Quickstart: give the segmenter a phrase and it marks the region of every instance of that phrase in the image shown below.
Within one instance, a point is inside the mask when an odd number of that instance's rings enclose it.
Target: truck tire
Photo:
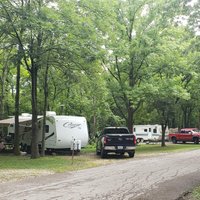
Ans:
[[[100,155],[100,153],[96,148],[96,155]]]
[[[135,151],[131,151],[133,152],[128,152],[130,158],[133,158],[135,154]]]
[[[101,158],[106,158],[107,154],[102,148],[101,151]]]
[[[172,137],[172,143],[176,144],[177,142],[176,137]]]
[[[194,139],[193,137],[194,144],[199,144],[199,138],[195,137]]]

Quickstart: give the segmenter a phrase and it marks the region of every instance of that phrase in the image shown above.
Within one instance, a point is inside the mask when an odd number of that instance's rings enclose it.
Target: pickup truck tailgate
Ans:
[[[115,134],[107,134],[106,137],[106,145],[115,145],[128,146],[132,146],[134,143],[134,137],[136,137],[132,134],[121,134],[123,135]]]

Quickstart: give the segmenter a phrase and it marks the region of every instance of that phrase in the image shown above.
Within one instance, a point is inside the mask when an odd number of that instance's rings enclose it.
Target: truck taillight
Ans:
[[[134,145],[136,145],[136,136],[134,134],[133,141]]]
[[[104,144],[106,144],[108,140],[107,139],[109,138],[105,137],[104,138]]]

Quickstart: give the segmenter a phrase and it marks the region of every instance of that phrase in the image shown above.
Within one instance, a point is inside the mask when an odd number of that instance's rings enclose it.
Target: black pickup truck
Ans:
[[[106,157],[108,153],[114,153],[122,155],[125,153],[128,153],[129,157],[134,157],[136,145],[136,139],[135,135],[130,133],[127,127],[108,127],[104,128],[103,132],[98,135],[97,138],[96,149],[96,153],[97,155],[101,155],[102,159]]]

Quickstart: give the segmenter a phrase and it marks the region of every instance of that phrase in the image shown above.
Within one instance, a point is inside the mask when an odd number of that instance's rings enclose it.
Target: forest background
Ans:
[[[127,126],[132,133],[133,124],[162,124],[164,134],[166,128],[195,127],[200,128],[200,34],[200,0],[194,0],[80,0],[0,0],[0,41],[0,119],[15,115],[16,132],[15,143],[15,153],[19,154],[18,127],[19,121],[18,116],[22,113],[32,113],[32,158],[38,157],[37,132],[37,116],[43,114],[45,119],[45,111],[49,110],[54,111],[58,114],[86,116],[91,138],[105,126]]]

